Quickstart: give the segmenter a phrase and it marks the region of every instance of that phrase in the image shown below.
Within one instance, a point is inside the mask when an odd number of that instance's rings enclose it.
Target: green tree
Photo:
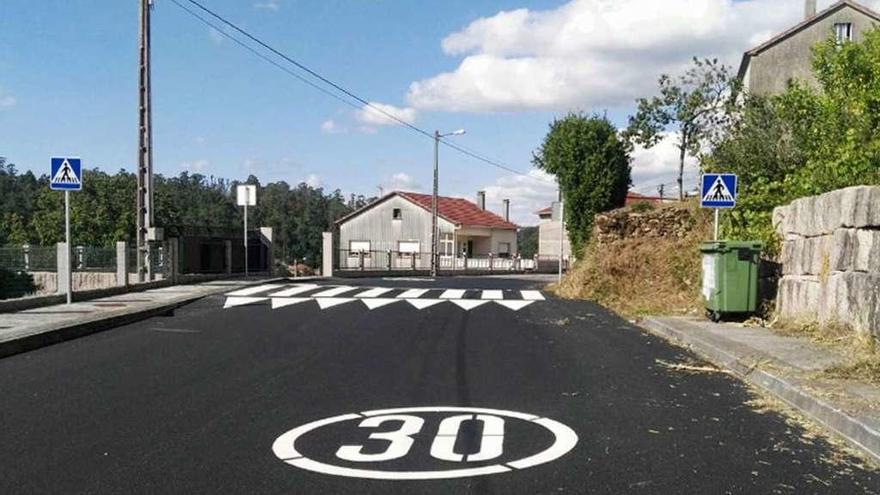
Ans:
[[[595,214],[618,207],[623,206],[631,180],[631,171],[628,144],[619,137],[617,128],[605,117],[595,115],[590,118],[580,114],[570,114],[564,118],[555,120],[550,126],[550,130],[533,158],[533,163],[541,169],[556,176],[561,188],[565,204],[565,213],[570,239],[574,252],[579,252],[590,235]]]
[[[715,140],[717,133],[723,126],[728,114],[725,110],[730,103],[734,81],[729,67],[714,60],[693,58],[694,65],[681,76],[675,79],[665,74],[660,77],[658,83],[660,95],[649,99],[644,98],[637,100],[638,109],[635,115],[630,117],[629,125],[624,134],[632,144],[650,148],[658,144],[668,132],[674,132],[677,137],[676,146],[679,151],[679,167],[677,180],[680,200],[684,199],[683,174],[687,156],[700,157],[703,147]]]

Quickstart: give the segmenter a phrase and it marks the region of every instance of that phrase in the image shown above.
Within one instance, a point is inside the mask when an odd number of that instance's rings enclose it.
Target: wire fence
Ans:
[[[72,251],[72,263],[73,271],[88,272],[115,272],[117,264],[116,250],[112,248],[103,248],[87,246],[75,246]]]
[[[57,248],[54,246],[34,246],[24,245],[22,246],[6,246],[0,247],[0,267],[12,271],[40,271],[55,272],[57,269]]]

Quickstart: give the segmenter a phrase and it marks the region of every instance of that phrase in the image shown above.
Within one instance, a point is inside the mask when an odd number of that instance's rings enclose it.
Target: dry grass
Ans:
[[[693,314],[702,310],[702,302],[700,294],[701,274],[701,258],[698,250],[701,243],[710,236],[711,220],[709,215],[690,205],[689,209],[694,219],[694,229],[683,239],[632,238],[601,244],[591,242],[583,259],[579,261],[559,286],[551,287],[560,297],[572,299],[590,299],[623,315],[634,316],[649,314]]]
[[[825,377],[839,379],[851,379],[880,384],[880,350],[874,337],[868,334],[857,332],[848,325],[841,323],[827,322],[829,323],[781,321],[775,323],[770,327],[775,331],[780,334],[808,338],[813,342],[828,348],[845,357],[845,362],[827,369],[821,374]]]

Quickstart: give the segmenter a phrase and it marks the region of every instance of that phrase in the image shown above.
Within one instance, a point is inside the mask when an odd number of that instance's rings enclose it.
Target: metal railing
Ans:
[[[431,266],[431,252],[403,252],[391,250],[379,251],[375,250],[367,251],[337,250],[336,268],[342,270],[371,271],[384,271],[429,270]],[[482,271],[524,271],[536,269],[536,261],[531,258],[522,258],[515,255],[511,257],[490,254],[483,256],[454,256],[441,254],[438,258],[438,269],[444,271],[463,271],[467,270]]]

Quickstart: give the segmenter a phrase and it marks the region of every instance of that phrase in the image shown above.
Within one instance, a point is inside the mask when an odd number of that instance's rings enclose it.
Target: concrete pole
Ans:
[[[431,249],[431,277],[437,277],[437,254],[438,204],[438,182],[439,152],[440,134],[439,130],[435,130],[434,137],[434,153],[433,176],[432,211]]]
[[[116,242],[116,253],[117,265],[116,270],[117,286],[123,287],[128,286],[128,245],[125,241]]]
[[[564,214],[564,202],[562,199],[562,195],[560,190],[560,220],[559,224],[560,232],[560,243],[559,247],[560,249],[559,258],[558,277],[558,281],[560,284],[562,280],[563,270],[564,246],[565,233]]]
[[[151,102],[151,29],[150,20],[152,5],[152,0],[140,0],[139,75],[139,110],[137,192],[137,260],[138,282],[144,282],[145,276],[150,270],[149,249],[147,238],[148,229],[152,227],[154,219],[153,206],[152,143]]]
[[[333,277],[333,236],[332,232],[324,232],[322,242],[322,273],[324,277]]]

